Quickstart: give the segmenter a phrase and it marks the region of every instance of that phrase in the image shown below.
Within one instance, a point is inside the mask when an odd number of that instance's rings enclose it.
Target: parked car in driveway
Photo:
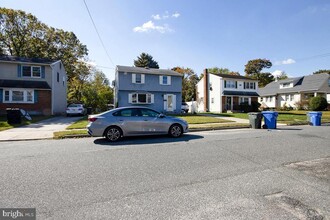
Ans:
[[[67,116],[76,115],[85,115],[87,114],[87,110],[84,106],[83,104],[73,104],[75,103],[68,105],[67,109],[66,110],[66,114]]]
[[[96,115],[90,115],[88,118],[89,123],[87,127],[89,135],[97,137],[105,137],[109,141],[113,142],[118,140],[123,137],[130,136],[157,135],[163,134],[167,134],[175,138],[180,137],[184,133],[188,132],[188,123],[181,119],[164,115],[152,109],[144,107],[139,107],[133,106],[131,107],[126,107],[118,108]]]
[[[181,109],[183,114],[184,113],[188,113],[189,109],[189,105],[185,102],[182,102]]]

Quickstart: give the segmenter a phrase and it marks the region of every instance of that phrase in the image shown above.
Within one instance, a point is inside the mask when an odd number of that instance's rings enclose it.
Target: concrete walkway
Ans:
[[[74,122],[80,119],[82,117],[70,117],[58,116],[60,117],[56,117],[44,120],[33,124],[7,130],[3,131],[0,131],[0,141],[8,141],[27,140],[48,139],[52,139],[53,137],[53,133],[58,131],[62,131],[64,130],[70,125]]]

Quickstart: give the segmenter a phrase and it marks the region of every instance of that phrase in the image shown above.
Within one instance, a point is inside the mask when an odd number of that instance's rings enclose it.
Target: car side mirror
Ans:
[[[165,115],[161,113],[161,114],[158,115],[159,118],[164,118],[165,116]]]

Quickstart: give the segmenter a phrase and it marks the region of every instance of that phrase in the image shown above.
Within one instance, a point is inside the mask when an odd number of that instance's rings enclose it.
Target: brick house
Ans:
[[[67,103],[67,78],[65,69],[61,61],[54,61],[46,59],[16,57],[12,56],[0,56],[0,114],[6,114],[6,108],[20,108],[26,110],[31,115],[50,115],[65,114]]]

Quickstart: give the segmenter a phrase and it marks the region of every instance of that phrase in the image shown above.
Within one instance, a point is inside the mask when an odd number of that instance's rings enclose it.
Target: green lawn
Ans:
[[[71,125],[66,128],[66,129],[70,130],[75,129],[85,129],[88,124],[88,116],[85,116],[79,120],[75,122]]]
[[[53,117],[51,116],[31,116],[32,118],[31,122],[24,119],[22,119],[22,123],[20,124],[11,125],[7,123],[7,117],[5,116],[0,116],[0,131],[6,130],[9,129],[16,127],[20,127],[21,126],[35,123],[39,121],[47,119]]]
[[[214,123],[220,123],[233,122],[229,120],[220,119],[206,116],[192,115],[182,115],[178,116],[174,116],[180,118],[187,121],[189,125],[190,124],[197,124]]]

